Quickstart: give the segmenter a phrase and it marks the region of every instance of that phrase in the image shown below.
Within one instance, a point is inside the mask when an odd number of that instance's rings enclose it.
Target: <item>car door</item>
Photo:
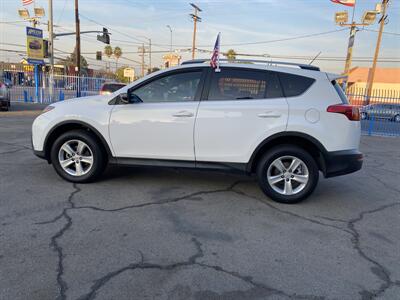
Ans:
[[[137,158],[179,160],[187,160],[194,161],[194,147],[193,134],[195,117],[199,103],[200,95],[204,80],[203,68],[176,70],[164,73],[129,89],[127,95],[128,101],[118,101],[111,113],[109,131],[112,145],[117,157],[122,158]]]
[[[283,96],[282,91],[277,74],[269,71],[246,68],[230,67],[222,67],[220,72],[210,71],[210,79],[205,90],[207,96],[200,102],[195,127],[195,143],[196,161],[203,162],[224,162],[247,163],[256,147],[267,137],[275,133],[285,131],[288,117],[288,105],[286,100]]]

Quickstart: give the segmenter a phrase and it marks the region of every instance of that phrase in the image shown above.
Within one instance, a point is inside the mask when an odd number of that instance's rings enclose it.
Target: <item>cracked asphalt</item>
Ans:
[[[187,170],[139,168],[109,168],[101,181],[91,184],[71,184],[60,179],[50,165],[34,156],[30,148],[30,126],[35,116],[31,114],[0,115],[0,299],[248,299],[400,299],[400,138],[363,137],[361,149],[366,155],[364,168],[358,173],[331,179],[321,179],[313,196],[301,204],[288,206],[272,202],[261,193],[254,178],[235,174]]]

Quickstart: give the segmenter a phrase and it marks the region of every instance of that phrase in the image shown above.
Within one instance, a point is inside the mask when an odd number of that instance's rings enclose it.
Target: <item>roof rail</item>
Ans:
[[[243,62],[250,63],[248,62],[255,63],[261,63],[269,65],[281,65],[296,66],[302,69],[317,71],[320,71],[320,68],[312,65],[296,63],[278,61],[266,60],[262,60],[242,59],[236,59],[232,60],[224,59],[220,59],[221,62]],[[193,59],[195,60],[190,60],[182,62],[181,65],[183,65],[201,63],[209,62],[211,60],[209,59]]]

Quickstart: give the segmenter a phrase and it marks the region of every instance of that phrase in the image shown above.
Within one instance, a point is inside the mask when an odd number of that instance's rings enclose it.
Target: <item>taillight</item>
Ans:
[[[360,120],[360,116],[359,109],[358,107],[352,105],[342,104],[335,104],[337,105],[332,105],[327,108],[327,112],[334,113],[344,114],[349,120],[354,121],[358,121]]]

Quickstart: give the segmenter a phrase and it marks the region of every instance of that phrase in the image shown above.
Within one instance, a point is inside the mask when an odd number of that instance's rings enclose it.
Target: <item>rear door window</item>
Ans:
[[[232,68],[222,68],[220,73],[212,72],[212,79],[208,96],[208,100],[235,100],[260,99],[282,97],[282,91],[276,73],[263,71]]]
[[[315,81],[315,79],[303,76],[286,73],[279,73],[279,76],[285,96],[288,97],[293,97],[298,96],[304,93]]]

